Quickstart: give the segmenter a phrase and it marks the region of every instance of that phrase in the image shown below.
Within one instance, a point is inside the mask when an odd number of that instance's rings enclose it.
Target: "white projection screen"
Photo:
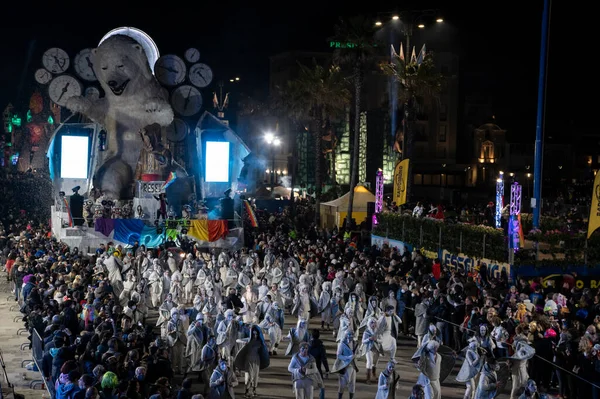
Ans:
[[[86,179],[88,176],[88,162],[89,158],[88,154],[89,148],[89,136],[75,136],[63,135],[61,139],[61,178],[69,178]]]
[[[223,142],[207,141],[205,148],[205,182],[229,182],[230,171],[229,170],[230,162],[229,158],[230,146],[230,142]]]

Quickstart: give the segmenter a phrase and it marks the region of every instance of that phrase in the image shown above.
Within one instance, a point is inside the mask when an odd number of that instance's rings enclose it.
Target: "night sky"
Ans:
[[[333,26],[342,15],[393,13],[396,2],[369,1],[355,7],[349,2],[330,1],[278,2],[160,2],[161,7],[150,6],[150,1],[134,12],[130,2],[106,2],[81,2],[50,6],[48,2],[38,5],[27,2],[12,2],[3,14],[0,72],[0,106],[28,99],[34,86],[33,72],[41,66],[41,54],[50,47],[62,47],[73,57],[81,49],[95,46],[105,33],[118,26],[133,26],[145,31],[153,38],[162,54],[174,53],[181,56],[188,47],[197,47],[201,53],[201,61],[211,65],[215,74],[214,82],[241,76],[239,90],[249,94],[267,91],[270,56],[288,50],[329,51],[326,40],[333,32]],[[460,1],[423,1],[402,1],[402,9],[441,8],[447,30],[442,36],[455,38],[460,55],[461,89],[462,94],[476,91],[494,98],[494,113],[500,126],[518,134],[519,139],[528,141],[534,137],[539,58],[540,30],[543,0],[490,2]],[[548,78],[547,135],[557,138],[566,138],[577,130],[591,131],[591,102],[586,90],[595,83],[591,59],[594,50],[585,45],[594,29],[584,10],[567,8],[572,2],[555,1],[553,5]],[[100,9],[92,9],[87,3],[103,4]],[[126,3],[130,9],[122,10],[118,5]],[[436,40],[427,38],[428,43]]]

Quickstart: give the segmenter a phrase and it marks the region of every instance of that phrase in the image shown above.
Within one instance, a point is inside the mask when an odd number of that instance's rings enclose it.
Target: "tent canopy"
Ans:
[[[335,225],[340,226],[346,218],[350,191],[342,196],[332,201],[320,204],[321,227],[331,228]],[[359,185],[354,188],[354,196],[352,218],[359,224],[364,221],[368,214],[367,210],[369,202],[375,202],[375,196],[363,186]]]
[[[368,189],[361,185],[357,185],[354,190],[353,212],[367,212],[367,202],[375,202],[375,195],[368,191]],[[333,207],[338,209],[338,211],[347,211],[348,204],[349,200],[350,192],[348,192],[340,197],[334,200],[325,203],[321,203],[321,207]]]

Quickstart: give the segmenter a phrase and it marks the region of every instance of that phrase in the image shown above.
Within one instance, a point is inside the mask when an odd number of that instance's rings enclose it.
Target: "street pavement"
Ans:
[[[23,327],[21,320],[13,321],[20,313],[12,307],[15,303],[13,298],[8,298],[10,293],[3,274],[0,278],[0,327],[0,345],[10,382],[14,384],[16,392],[24,395],[28,399],[47,397],[47,392],[43,389],[30,389],[29,382],[40,378],[39,373],[26,370],[20,366],[22,361],[31,359],[31,351],[26,348],[21,351],[21,344],[27,342],[27,334],[17,335],[17,330]],[[294,398],[292,390],[291,376],[287,369],[290,361],[284,354],[287,343],[282,341],[277,355],[271,358],[270,367],[261,372],[257,393],[259,399],[273,399]],[[396,370],[400,377],[395,398],[408,398],[411,390],[417,379],[418,373],[410,359],[416,348],[415,339],[401,336],[398,343]],[[366,384],[365,358],[356,362],[360,369],[357,376],[355,399],[374,399],[377,389],[377,376],[370,385]],[[464,393],[464,385],[456,382],[454,378],[460,365],[460,360],[455,367],[455,370],[442,385],[442,397],[450,399],[462,398]],[[327,351],[329,366],[333,366],[337,346],[331,331],[321,331],[321,338],[324,342]],[[337,399],[337,374],[333,373],[325,381],[325,398]],[[240,384],[235,388],[236,398],[244,398],[243,373],[239,378]],[[295,326],[296,320],[287,314],[283,335],[287,335],[289,328]],[[192,392],[201,392],[202,384],[198,382],[196,375],[190,375],[194,380]],[[316,317],[310,324],[310,328],[320,328],[320,322]],[[175,376],[174,387],[181,384],[182,376]],[[385,366],[386,362],[380,360],[377,375]],[[0,378],[4,389],[6,385],[4,379]],[[314,399],[318,398],[318,391],[316,390]],[[155,320],[154,313],[149,321]],[[344,398],[348,398],[348,394],[344,393]]]

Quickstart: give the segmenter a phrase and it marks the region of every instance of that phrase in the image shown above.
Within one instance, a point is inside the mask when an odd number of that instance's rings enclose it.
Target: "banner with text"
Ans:
[[[451,268],[459,268],[465,270],[466,273],[479,272],[480,266],[485,265],[487,270],[487,274],[489,278],[496,278],[500,277],[502,271],[506,272],[507,277],[511,277],[510,272],[511,268],[509,263],[498,262],[488,259],[470,257],[464,254],[455,255],[444,249],[442,252],[441,260],[443,265],[447,265]]]

